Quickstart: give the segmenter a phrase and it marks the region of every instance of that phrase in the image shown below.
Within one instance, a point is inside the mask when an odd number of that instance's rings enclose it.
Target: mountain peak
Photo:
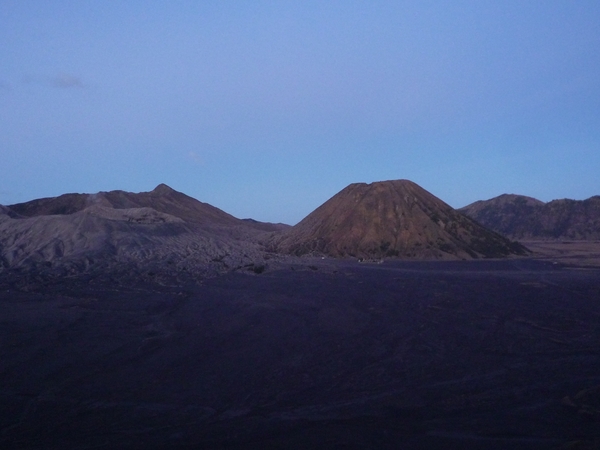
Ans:
[[[363,182],[353,183],[348,186],[349,187],[353,186],[358,187],[358,186],[374,188],[375,187],[396,186],[397,187],[401,186],[405,187],[412,186],[419,186],[415,183],[406,179],[400,179],[396,180],[385,180],[368,183]]]
[[[174,192],[176,191],[164,183],[160,183],[162,184],[157,185],[155,189],[151,191],[152,194],[159,195],[164,195],[169,194]]]

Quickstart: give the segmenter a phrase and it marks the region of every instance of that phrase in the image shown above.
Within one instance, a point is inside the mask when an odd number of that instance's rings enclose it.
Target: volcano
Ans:
[[[512,242],[499,234],[485,228],[462,214],[416,184],[407,180],[396,180],[371,183],[359,183],[351,184],[323,204],[283,235],[277,246],[279,251],[299,255],[314,253],[338,257],[354,257],[377,258],[390,257],[428,259],[470,259],[484,257],[502,257],[514,254],[527,254],[527,249],[518,243]]]
[[[44,198],[8,206],[12,212],[25,217],[30,217],[56,215],[71,215],[90,208],[97,215],[103,215],[110,214],[108,210],[128,210],[132,212],[140,208],[150,208],[156,212],[153,217],[158,221],[181,221],[213,226],[224,225],[238,225],[240,220],[209,204],[201,202],[171,188],[165,184],[160,184],[154,190],[147,192],[133,193],[119,190],[89,194],[64,194],[57,197]],[[131,217],[132,221],[140,222],[153,220],[149,215],[145,219]]]
[[[128,262],[137,267],[151,265],[185,268],[198,268],[216,264],[225,269],[251,263],[261,258],[257,236],[268,231],[279,230],[279,225],[239,219],[209,204],[204,203],[175,190],[163,183],[150,192],[133,193],[120,190],[90,194],[71,193],[2,207],[0,211],[0,268],[42,263],[48,266],[80,266],[87,270],[90,265],[115,267]]]

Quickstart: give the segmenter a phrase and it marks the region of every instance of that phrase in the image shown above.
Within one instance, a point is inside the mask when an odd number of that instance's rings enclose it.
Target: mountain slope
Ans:
[[[546,203],[525,196],[504,194],[486,201],[479,201],[460,209],[460,211],[487,227],[505,235],[517,239],[560,239],[583,240],[600,240],[600,196],[595,196],[581,201],[566,199],[556,200]]]
[[[89,266],[91,262],[104,264],[129,263],[140,265],[168,263],[188,267],[199,267],[214,263],[224,267],[241,265],[263,258],[258,238],[269,225],[258,222],[249,223],[236,218],[213,206],[200,202],[165,185],[160,185],[151,192],[133,193],[121,191],[102,192],[95,194],[68,194],[3,207],[0,211],[0,267],[13,267],[38,263],[53,265]]]
[[[407,180],[397,180],[369,184],[361,183],[351,184],[323,204],[283,235],[277,246],[280,251],[299,255],[314,252],[340,257],[350,256],[361,257],[463,258],[494,257],[526,252],[525,248],[483,227],[454,209],[416,184]]]
[[[8,206],[11,211],[22,216],[29,217],[48,215],[69,215],[94,206],[115,209],[121,209],[150,208],[158,212],[177,217],[186,222],[197,223],[208,225],[240,225],[240,220],[211,205],[204,203],[175,190],[164,184],[160,184],[153,190],[149,192],[133,193],[118,190],[93,194],[64,194],[58,197],[38,199],[23,203]]]

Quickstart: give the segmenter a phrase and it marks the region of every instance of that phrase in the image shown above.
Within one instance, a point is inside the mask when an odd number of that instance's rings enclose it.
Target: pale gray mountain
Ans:
[[[135,265],[168,264],[173,267],[198,269],[210,266],[223,269],[251,264],[264,258],[260,238],[271,225],[240,220],[211,205],[200,202],[162,184],[152,191],[137,194],[121,191],[102,192],[95,194],[67,194],[52,198],[45,198],[3,207],[0,211],[0,266],[12,267],[36,263],[86,268],[93,264],[131,263]]]

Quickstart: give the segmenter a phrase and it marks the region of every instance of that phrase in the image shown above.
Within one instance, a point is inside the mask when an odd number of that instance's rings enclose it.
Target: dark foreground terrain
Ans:
[[[548,261],[521,259],[499,261],[358,263],[320,260],[274,264],[263,272],[242,270],[203,281],[170,276],[82,275],[62,279],[8,271],[0,275],[0,448],[47,449],[143,448],[262,449],[268,448],[427,449],[494,449],[597,448],[600,444],[600,269],[562,266]]]

